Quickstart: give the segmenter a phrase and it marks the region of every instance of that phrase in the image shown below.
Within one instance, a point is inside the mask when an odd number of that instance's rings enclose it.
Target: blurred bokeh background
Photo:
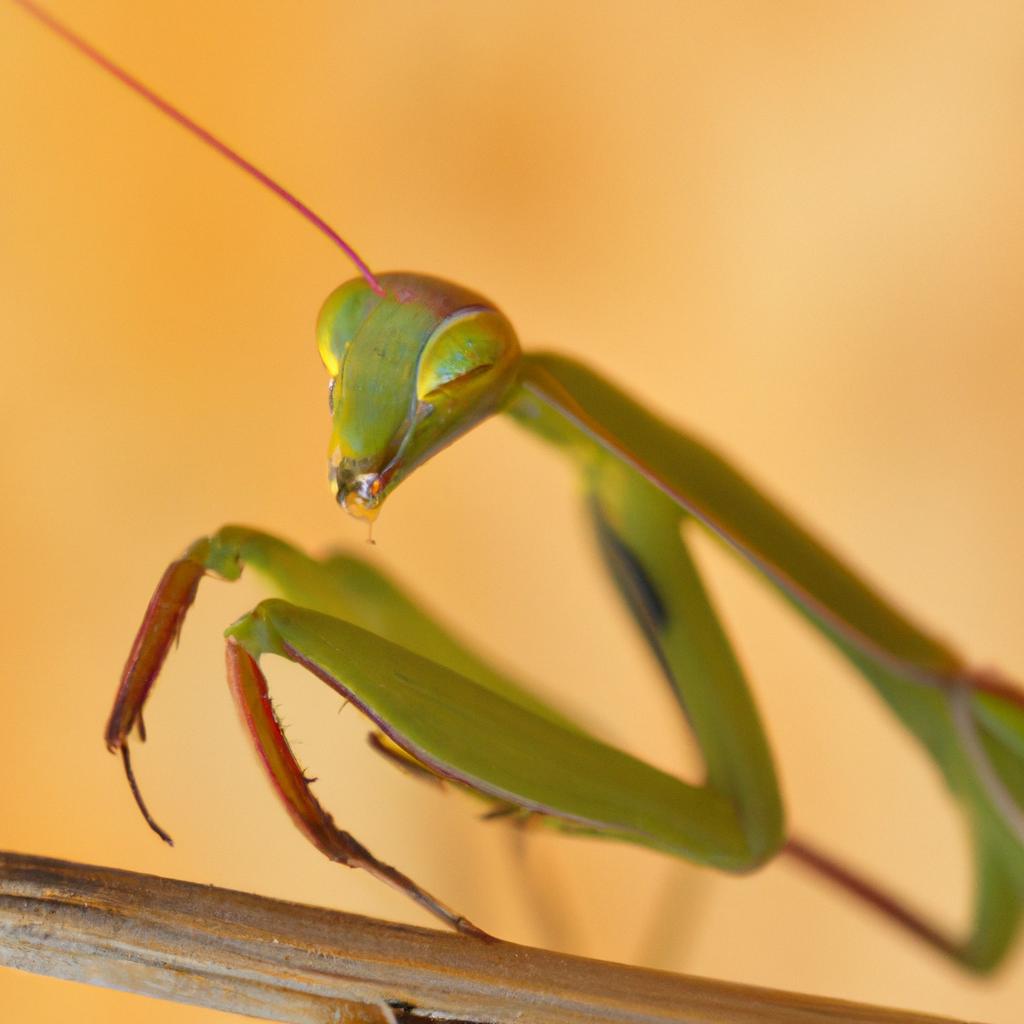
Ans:
[[[345,233],[376,268],[427,270],[479,288],[504,307],[527,345],[556,347],[588,361],[719,445],[922,619],[981,661],[1023,675],[1024,328],[1024,10],[1019,3],[699,3],[260,2],[52,0],[55,12],[285,183]],[[7,4],[0,5],[0,541],[3,560],[0,674],[4,792],[0,847],[120,866],[426,924],[417,910],[370,880],[322,861],[277,807],[236,722],[222,677],[221,628],[261,596],[256,582],[206,586],[147,715],[151,738],[136,764],[152,808],[178,841],[168,850],[144,826],[100,734],[122,661],[154,581],[187,542],[228,520],[259,524],[316,549],[348,544],[398,574],[456,626],[616,741],[668,768],[696,763],[654,669],[596,567],[568,469],[508,423],[490,422],[426,468],[393,497],[367,549],[364,528],[338,513],[325,487],[326,393],[311,333],[319,302],[351,268],[294,214]],[[1004,1022],[1019,1019],[1024,979],[1021,952],[989,981],[969,979],[785,862],[735,881],[639,850],[480,825],[466,800],[430,794],[369,754],[364,723],[309,678],[272,665],[272,683],[324,800],[358,837],[490,930],[516,940],[724,978]],[[933,772],[861,683],[760,584],[709,544],[701,550],[768,722],[795,827],[876,873],[951,926],[963,923],[970,885],[963,836]],[[0,1009],[7,1020],[186,1022],[227,1017],[9,972],[0,975]]]

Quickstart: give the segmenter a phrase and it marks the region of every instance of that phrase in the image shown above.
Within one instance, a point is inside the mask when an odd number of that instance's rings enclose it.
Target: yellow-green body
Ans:
[[[506,318],[483,296],[435,278],[404,273],[348,282],[327,298],[316,333],[332,396],[329,481],[339,504],[354,515],[372,519],[403,478],[487,416],[501,411],[564,454],[576,466],[599,555],[658,661],[704,754],[702,784],[687,783],[589,735],[468,650],[367,563],[350,557],[315,561],[281,540],[247,528],[227,527],[196,543],[164,575],[136,641],[108,729],[108,745],[126,752],[129,733],[205,571],[233,580],[247,563],[265,576],[282,596],[263,603],[227,630],[229,679],[272,781],[299,827],[331,858],[370,869],[464,932],[477,929],[341,833],[313,797],[277,723],[257,661],[269,653],[299,662],[367,714],[405,763],[450,780],[502,808],[518,809],[562,830],[626,841],[733,872],[751,871],[784,847],[799,855],[803,845],[786,838],[781,799],[765,735],[741,669],[689,552],[690,531],[708,529],[760,572],[853,663],[934,760],[970,832],[977,868],[974,925],[965,939],[953,940],[884,896],[843,883],[950,956],[973,969],[986,970],[1001,960],[1017,931],[1024,892],[1024,703],[1010,686],[970,671],[952,650],[916,626],[713,451],[652,413],[583,365],[552,354],[524,355]]]

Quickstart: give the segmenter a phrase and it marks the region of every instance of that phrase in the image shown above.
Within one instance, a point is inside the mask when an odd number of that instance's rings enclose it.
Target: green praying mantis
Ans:
[[[489,415],[504,414],[566,456],[579,475],[599,555],[660,664],[705,757],[704,784],[688,784],[592,737],[461,645],[369,563],[345,555],[318,561],[269,534],[229,526],[191,545],[162,577],[132,649],[107,729],[107,746],[121,755],[141,810],[162,836],[139,795],[129,757],[129,736],[142,729],[142,708],[205,574],[236,580],[246,565],[266,578],[282,597],[264,602],[226,630],[228,682],[275,789],[298,827],[330,858],[372,872],[460,931],[480,936],[479,929],[341,831],[317,802],[281,730],[268,695],[260,659],[271,654],[299,663],[364,712],[377,725],[381,748],[416,770],[449,779],[502,810],[509,809],[566,832],[625,841],[734,872],[749,871],[783,849],[866,899],[942,952],[974,970],[990,969],[1004,956],[1018,928],[1024,889],[1024,699],[1006,681],[968,667],[958,654],[912,623],[723,460],[592,371],[556,354],[522,354],[511,324],[490,301],[466,289],[421,274],[373,274],[335,233],[264,175],[25,0],[17,2],[294,205],[343,246],[362,274],[330,295],[318,319],[317,339],[330,387],[329,479],[339,505],[353,515],[370,520],[404,477]],[[954,940],[804,843],[787,839],[773,763],[747,684],[690,553],[695,530],[708,530],[758,571],[852,663],[933,759],[967,823],[976,864],[975,920],[966,938]]]

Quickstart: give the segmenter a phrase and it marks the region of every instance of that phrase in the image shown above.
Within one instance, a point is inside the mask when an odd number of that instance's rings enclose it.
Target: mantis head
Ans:
[[[316,324],[319,353],[330,375],[331,436],[329,448],[329,481],[337,500],[351,515],[373,520],[387,494],[414,469],[501,406],[515,382],[520,355],[519,344],[509,321],[481,295],[436,278],[406,273],[379,275],[385,294],[380,296],[362,277],[345,283],[328,296]]]

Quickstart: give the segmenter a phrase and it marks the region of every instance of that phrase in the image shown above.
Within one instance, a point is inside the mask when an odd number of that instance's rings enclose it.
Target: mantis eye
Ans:
[[[331,377],[337,377],[347,348],[352,338],[372,311],[381,302],[380,298],[363,279],[356,279],[340,286],[325,301],[317,320],[317,342],[321,358]]]
[[[420,400],[426,400],[445,386],[482,374],[495,366],[517,350],[517,343],[508,323],[502,315],[491,309],[474,309],[461,312],[443,323],[427,342],[420,357],[417,379],[417,395]]]

